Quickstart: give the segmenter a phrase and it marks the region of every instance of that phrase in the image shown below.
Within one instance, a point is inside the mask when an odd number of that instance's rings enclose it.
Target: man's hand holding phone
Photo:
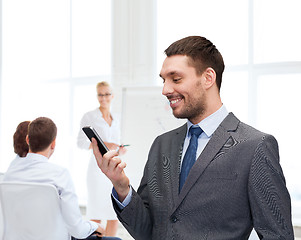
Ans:
[[[111,181],[118,195],[119,199],[119,201],[123,201],[127,195],[129,191],[129,180],[124,171],[125,166],[126,168],[126,163],[121,161],[121,160],[118,156],[118,152],[114,150],[109,151],[102,156],[99,149],[97,144],[97,140],[93,137],[91,138],[92,144],[93,152],[95,156],[97,163],[98,166],[101,170]]]

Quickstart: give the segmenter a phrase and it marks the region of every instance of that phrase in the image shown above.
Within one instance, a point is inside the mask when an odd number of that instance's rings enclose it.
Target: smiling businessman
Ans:
[[[113,183],[113,204],[119,219],[134,238],[144,240],[152,239],[197,240],[203,239],[218,240],[239,240],[248,239],[253,227],[261,239],[294,239],[291,217],[291,204],[283,173],[279,161],[278,144],[273,136],[259,131],[243,123],[232,113],[228,112],[220,97],[220,90],[224,68],[223,58],[215,46],[206,38],[198,36],[190,36],[174,42],[165,51],[167,57],[163,63],[160,75],[164,83],[162,94],[168,98],[174,117],[187,119],[187,123],[178,128],[158,136],[154,141],[150,150],[142,179],[137,192],[130,186],[129,180],[124,172],[125,164],[118,156],[117,151],[110,151],[102,157],[94,140],[93,149],[99,167]]]

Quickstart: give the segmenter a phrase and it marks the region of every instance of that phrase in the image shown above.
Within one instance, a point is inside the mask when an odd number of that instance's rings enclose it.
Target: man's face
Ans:
[[[203,75],[197,75],[195,68],[188,65],[188,57],[183,55],[174,55],[166,58],[163,64],[160,74],[164,84],[162,94],[167,97],[170,103],[174,116],[178,118],[186,118],[195,124],[202,120],[202,116],[205,110],[206,106],[206,93],[202,85],[202,81]]]

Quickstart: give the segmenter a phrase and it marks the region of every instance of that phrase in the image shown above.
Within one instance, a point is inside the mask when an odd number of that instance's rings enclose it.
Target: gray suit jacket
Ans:
[[[184,139],[187,130],[186,124],[176,129],[166,133],[156,138],[150,150],[143,177],[138,191],[133,193],[131,202],[121,211],[113,200],[114,207],[119,219],[134,238],[144,240],[150,239],[167,240],[171,239],[200,240],[204,239],[217,240],[239,240],[248,239],[253,226],[261,239],[294,239],[291,218],[291,210],[290,197],[285,184],[285,180],[279,162],[278,145],[273,136],[265,134],[239,121],[231,112],[216,130],[191,170],[179,195],[179,184],[180,164]]]

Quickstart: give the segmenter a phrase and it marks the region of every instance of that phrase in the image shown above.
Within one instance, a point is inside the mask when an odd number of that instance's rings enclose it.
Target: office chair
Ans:
[[[70,240],[70,235],[69,235],[62,216],[61,213],[59,201],[59,196],[57,190],[54,186],[49,184],[35,183],[7,182],[0,182],[0,202],[2,206],[4,229],[3,239],[6,240],[55,240]]]

